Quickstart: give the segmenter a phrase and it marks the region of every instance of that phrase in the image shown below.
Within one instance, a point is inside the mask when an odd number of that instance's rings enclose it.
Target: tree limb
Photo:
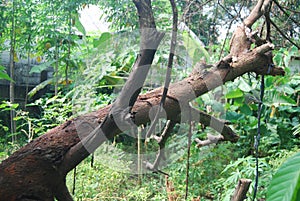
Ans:
[[[239,138],[239,137],[225,122],[214,117],[206,113],[195,108],[191,107],[192,114],[193,118],[194,121],[198,121],[204,125],[212,128],[218,132],[223,136],[223,140],[227,141],[236,142]],[[195,119],[198,118],[200,119]]]
[[[145,165],[147,169],[155,172],[159,170],[159,166],[161,159],[165,157],[165,150],[164,150],[166,142],[170,135],[173,130],[173,129],[177,122],[168,120],[160,136],[155,136],[154,134],[153,138],[158,142],[159,147],[158,152],[156,156],[156,158],[153,164],[147,161],[144,161]]]
[[[234,193],[232,196],[231,201],[242,201],[246,199],[247,198],[246,194],[247,194],[249,188],[252,181],[248,179],[241,179],[239,180]]]
[[[259,0],[255,7],[252,10],[250,14],[244,21],[244,25],[249,28],[251,28],[254,23],[265,13],[268,7],[272,1],[273,0]]]
[[[157,31],[156,28],[151,5],[151,1],[139,1],[135,0],[134,2],[138,11],[140,28],[141,34],[140,51],[129,77],[122,89],[121,93],[111,107],[109,112],[99,126],[94,129],[91,134],[82,139],[80,142],[73,147],[66,153],[64,162],[60,166],[61,171],[65,173],[69,171],[91,153],[106,140],[111,138],[115,135],[110,135],[120,130],[128,130],[133,126],[131,110],[141,90],[148,73],[158,46],[164,35],[163,33]]]

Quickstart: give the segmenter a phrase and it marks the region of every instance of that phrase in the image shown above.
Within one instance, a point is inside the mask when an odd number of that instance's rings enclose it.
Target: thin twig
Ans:
[[[295,20],[291,17],[292,16],[288,14],[278,2],[279,1],[274,0],[273,1],[282,12],[292,21],[297,25],[300,26],[300,23]],[[300,13],[299,11],[298,13]]]
[[[219,2],[219,0],[218,1],[218,3],[222,9],[226,11],[227,14],[231,16],[231,18],[235,18],[235,16],[231,14],[229,10],[223,5]]]
[[[161,171],[160,171],[158,167],[160,162],[163,156],[164,157],[165,157],[164,152],[164,150],[166,142],[170,135],[173,130],[174,126],[177,124],[175,123],[177,122],[168,120],[165,127],[162,132],[161,136],[154,138],[157,140],[159,147],[158,154],[157,152],[156,158],[153,164],[149,163],[151,162],[145,161],[143,162],[148,170],[154,171],[155,172],[159,172],[164,174],[167,175],[167,174]]]
[[[273,0],[274,3],[281,9],[289,10],[291,12],[300,14],[300,11],[294,10],[284,6],[280,5],[277,0]],[[284,10],[281,11],[286,12]]]
[[[207,139],[205,140],[201,140],[198,138],[195,139],[195,141],[197,144],[196,146],[199,148],[204,146],[208,146],[209,145],[218,143],[219,141],[223,141],[224,139],[225,138],[221,135],[215,135],[217,136],[208,133],[207,135]]]

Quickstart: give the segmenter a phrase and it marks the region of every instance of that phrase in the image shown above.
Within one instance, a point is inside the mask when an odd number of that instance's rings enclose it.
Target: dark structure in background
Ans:
[[[19,103],[19,108],[24,109],[26,102],[26,94],[31,90],[42,82],[53,77],[53,69],[50,67],[40,73],[36,73],[28,74],[33,66],[41,64],[37,60],[37,58],[30,58],[30,67],[28,64],[28,59],[19,59],[15,64],[15,75],[13,79],[15,83],[15,103]],[[9,90],[10,84],[8,80],[0,79],[0,105],[4,101],[9,101]],[[0,52],[0,65],[5,67],[8,74],[9,74],[9,51]],[[39,98],[44,94],[51,91],[51,86],[48,86],[43,89],[39,91],[32,97],[27,97],[27,103],[33,102],[35,100]],[[1,111],[0,116],[0,120],[1,124],[10,127],[10,118],[9,111]],[[38,107],[33,106],[25,108],[33,114],[37,114],[40,112]],[[0,130],[0,135],[5,133],[1,128]]]
[[[24,106],[26,95],[26,87],[28,87],[28,92],[42,82],[52,77],[53,73],[53,69],[50,67],[40,73],[36,73],[28,74],[33,66],[42,64],[37,61],[37,58],[30,58],[30,66],[28,66],[28,59],[21,59],[17,62],[15,62],[15,75],[13,79],[15,82],[15,102],[21,104],[19,105]],[[0,82],[0,100],[9,100],[9,81],[1,79]],[[0,65],[6,67],[6,71],[9,75],[9,51],[5,51],[0,53]],[[46,88],[38,92],[31,100],[33,100],[41,96],[46,93],[50,89],[46,87]]]

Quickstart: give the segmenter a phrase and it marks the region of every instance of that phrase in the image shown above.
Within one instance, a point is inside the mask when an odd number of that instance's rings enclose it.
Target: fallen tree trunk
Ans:
[[[106,140],[111,138],[132,127],[150,122],[149,113],[153,107],[159,105],[163,88],[159,88],[138,96],[140,88],[135,92],[129,85],[124,87],[129,91],[130,96],[123,96],[129,98],[127,105],[121,100],[117,100],[113,105],[109,105],[97,111],[72,119],[57,127],[31,142],[14,153],[0,164],[0,201],[15,200],[54,200],[54,197],[59,200],[72,200],[65,183],[66,174],[76,166]],[[167,115],[167,119],[177,122],[181,122],[189,106],[188,102],[211,90],[248,72],[254,72],[261,74],[281,75],[285,72],[279,68],[267,68],[271,65],[270,53],[274,45],[266,43],[250,51],[243,51],[233,55],[237,57],[236,62],[232,62],[232,55],[230,55],[216,64],[208,71],[194,74],[176,83],[171,84],[169,90],[164,107]],[[140,48],[143,50],[138,58],[134,68],[133,74],[137,72],[140,67],[146,66],[149,68],[152,62],[155,51],[161,39],[157,39],[153,49]],[[150,19],[154,16],[141,16],[145,11],[151,9],[149,1],[143,1],[147,3],[135,2],[139,11],[140,19],[140,26],[144,23],[144,27],[148,27],[146,18]],[[225,140],[236,142],[238,137],[232,130],[227,127],[220,128],[216,128],[223,136]],[[161,34],[154,29],[153,35],[160,36]],[[128,105],[133,107],[128,110],[125,110]],[[240,40],[232,42],[242,43],[245,42]],[[147,44],[141,44],[141,46],[148,46]]]
[[[78,163],[74,163],[74,156],[83,160],[87,155],[78,153],[70,154],[70,150],[93,131],[103,120],[109,112],[111,105],[110,105],[95,112],[72,119],[57,127],[31,142],[13,154],[0,164],[0,180],[1,186],[0,190],[1,200],[16,200],[18,195],[21,198],[17,192],[25,192],[29,195],[39,194],[39,198],[47,199],[46,193],[53,191],[57,195],[56,191],[62,191],[65,177],[68,171],[74,168]],[[193,75],[179,82],[172,84],[169,89],[169,93],[166,100],[165,109],[169,119],[176,118],[181,114],[181,110],[185,108],[188,102],[227,81],[231,81],[247,72],[259,71],[263,71],[264,66],[268,66],[269,59],[260,51],[266,52],[271,49],[271,45],[267,44],[258,49],[243,55],[239,62],[233,64],[228,68],[217,68],[213,69],[207,73]],[[150,121],[149,116],[149,112],[152,107],[158,105],[160,101],[161,93],[163,89],[159,88],[139,96],[132,110],[135,114],[135,123],[138,125],[145,124]],[[100,136],[104,142],[110,136],[118,135],[121,131],[117,126],[113,126],[109,135]],[[223,137],[227,140],[235,142],[238,138],[233,132]],[[12,191],[12,195],[8,194]],[[52,200],[50,195],[49,200]]]

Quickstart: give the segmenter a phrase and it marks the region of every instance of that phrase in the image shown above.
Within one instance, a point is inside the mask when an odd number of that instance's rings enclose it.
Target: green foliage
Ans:
[[[138,22],[138,18],[136,14],[136,9],[132,1],[128,0],[118,0],[117,3],[113,0],[109,0],[107,1],[99,1],[98,3],[100,7],[104,12],[105,16],[104,14],[103,16],[107,22],[111,22],[111,27],[112,29],[117,31],[129,29],[133,30],[137,28]]]
[[[11,110],[16,110],[19,106],[19,104],[15,103],[12,104],[11,102],[7,101],[2,101],[0,105],[0,112],[1,116],[6,117],[8,117]],[[4,118],[3,118],[1,119],[0,120],[0,134],[1,138],[0,139],[0,143],[5,142],[6,142],[6,139],[11,135],[5,134],[9,132],[9,127],[7,126],[7,122],[3,122],[6,121],[4,120],[9,118]]]
[[[256,167],[255,158],[251,156],[247,156],[249,157],[244,157],[240,158],[235,161],[233,161],[229,164],[226,167],[221,173],[222,174],[227,173],[228,177],[222,177],[218,182],[218,187],[220,192],[222,192],[221,195],[220,200],[229,201],[234,191],[239,179],[244,178],[250,178],[254,179],[255,177],[255,169]],[[271,168],[267,162],[265,158],[259,160],[259,164],[260,184],[261,186],[265,186],[267,181],[268,172]],[[254,182],[252,182],[247,197],[251,198],[251,194],[253,193],[254,186]],[[261,189],[259,193],[259,197],[263,197],[264,195],[264,189]],[[251,199],[246,199],[249,200]]]
[[[12,134],[18,136],[20,140],[19,143],[23,145],[24,141],[29,142],[38,136],[42,135],[50,129],[62,123],[68,119],[72,114],[72,106],[70,102],[67,98],[61,96],[55,96],[51,98],[42,98],[35,101],[35,103],[29,104],[28,107],[32,107],[39,108],[41,112],[39,116],[36,116],[36,114],[31,114],[27,111],[21,109],[17,103],[12,104],[9,102],[2,102],[0,105],[0,113],[4,115],[8,115],[8,111],[12,110],[16,110],[16,116],[14,119],[16,122],[17,128],[16,133]],[[1,127],[0,131],[1,137],[1,141],[6,142],[11,135],[5,135],[9,130],[8,126],[0,123]]]
[[[298,153],[291,157],[281,166],[273,177],[267,193],[267,200],[274,201],[296,201],[300,199],[300,170],[299,166],[300,160],[300,152],[298,152]]]
[[[195,33],[188,29],[190,28],[186,27],[187,30],[183,31],[182,34],[183,41],[187,51],[191,59],[192,57],[193,61],[193,64],[195,64],[201,60],[201,59],[205,58],[205,60],[208,64],[210,62],[210,58],[209,53],[205,50],[204,46],[200,40],[196,35]]]
[[[239,141],[230,147],[233,150],[227,155],[229,164],[224,161],[223,168],[219,169],[222,174],[210,179],[210,182],[200,189],[210,189],[210,193],[199,190],[201,196],[205,196],[211,194],[221,200],[229,200],[236,186],[238,179],[242,178],[246,178],[254,180],[255,164],[253,154],[254,137],[257,132],[257,105],[259,101],[260,86],[260,82],[251,75],[247,75],[237,78],[233,83],[227,83],[224,87],[220,87],[198,98],[194,103],[201,109],[207,110],[215,116],[219,116],[233,123],[234,129],[240,136]],[[263,102],[261,133],[261,140],[259,148],[259,186],[258,197],[264,199],[266,195],[267,188],[271,179],[271,176],[287,156],[298,150],[299,142],[299,135],[298,131],[300,119],[299,118],[300,111],[297,103],[297,99],[299,95],[299,74],[293,74],[289,66],[291,55],[298,55],[297,51],[293,47],[288,49],[282,49],[275,53],[275,55],[280,54],[277,58],[276,62],[282,63],[285,67],[287,75],[283,77],[279,77],[265,76],[265,94]],[[219,160],[212,159],[208,168],[202,163],[201,168],[206,169],[213,167],[218,171],[218,164]],[[226,147],[224,143],[216,145],[221,149]],[[253,181],[249,191],[249,198],[253,190]],[[207,157],[206,153],[201,150],[202,156]],[[206,172],[205,179],[209,178]],[[194,169],[192,174],[197,173]],[[197,182],[198,186],[202,181]],[[236,153],[233,157],[231,153]],[[284,51],[284,55],[280,53]],[[214,149],[213,153],[217,153]],[[293,150],[291,152],[286,150]]]
[[[137,185],[138,180],[138,176],[125,173],[130,171],[131,160],[124,158],[125,154],[119,151],[114,151],[114,145],[106,143],[99,147],[94,154],[96,157],[92,168],[90,158],[89,158],[84,161],[77,167],[76,176],[75,192],[74,197],[81,200],[134,200],[164,200],[166,197],[166,192],[162,189],[164,186],[163,176],[155,175],[144,175],[140,184]],[[70,190],[73,187],[74,170],[67,175],[67,184]]]
[[[34,103],[27,105],[30,106],[36,106],[40,108],[42,112],[40,117],[35,119],[36,128],[35,132],[38,136],[44,133],[48,130],[66,121],[72,114],[72,105],[69,99],[66,97],[59,94],[58,96],[54,96],[49,98],[39,99],[34,102]],[[29,119],[27,120],[30,120],[30,116]]]
[[[40,73],[48,68],[50,67],[48,66],[50,66],[56,61],[50,61],[37,65],[33,66],[30,71],[29,73],[31,74],[34,73]]]
[[[227,176],[227,174],[221,175],[220,173],[224,168],[227,163],[235,158],[238,154],[233,152],[233,147],[230,143],[226,143],[221,145],[197,148],[193,142],[191,149],[190,161],[189,184],[189,199],[198,197],[199,195],[204,200],[214,200],[218,198],[218,194],[222,193],[223,188],[220,192],[217,187],[217,180]],[[179,200],[183,200],[185,193],[186,167],[187,153],[184,146],[182,157],[170,164],[166,170],[170,174],[170,178],[174,185]],[[205,133],[211,131],[210,129],[206,129],[206,132],[200,132],[193,135],[193,138],[198,137],[200,138],[205,137]],[[185,141],[182,142],[186,144],[186,138],[188,137],[184,136]]]
[[[0,80],[3,79],[10,81],[12,81],[12,80],[9,76],[5,71],[5,67],[4,67],[0,65]]]

